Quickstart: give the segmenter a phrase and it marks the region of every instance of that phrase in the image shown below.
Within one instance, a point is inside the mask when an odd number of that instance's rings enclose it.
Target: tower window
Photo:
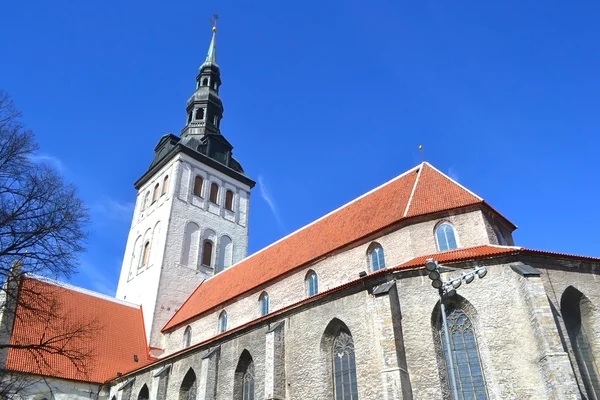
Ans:
[[[204,78],[202,82],[203,87],[204,86],[208,86],[208,78]]]
[[[169,176],[167,175],[166,175],[163,181],[163,184],[161,196],[166,194],[168,187],[169,180]]]
[[[198,108],[196,111],[195,119],[198,120],[204,120],[204,109],[202,108]]]
[[[262,316],[266,316],[269,312],[269,297],[268,293],[264,292],[260,295],[259,300],[260,307],[261,315]]]
[[[187,123],[189,124],[192,120],[192,112],[190,111],[188,115],[188,118]]]
[[[385,268],[385,264],[384,253],[383,249],[380,245],[376,244],[376,246],[371,250],[369,255],[370,261],[371,270],[374,272],[379,270]]]
[[[150,204],[150,192],[148,191],[145,195],[143,205],[143,209],[147,208]]]
[[[305,279],[306,288],[307,294],[308,297],[313,296],[317,294],[318,292],[318,277],[317,275],[314,271],[310,270]]]
[[[157,200],[159,191],[159,183],[158,183],[154,186],[152,202],[154,203]]]
[[[149,241],[145,243],[143,251],[142,266],[147,266],[149,259],[150,243]]]
[[[211,266],[212,264],[212,254],[213,244],[210,240],[206,240],[203,244],[202,264],[206,266]]]
[[[233,193],[231,190],[227,190],[226,192],[225,201],[225,208],[228,210],[233,211]]]
[[[193,193],[195,196],[202,197],[202,191],[203,179],[201,176],[197,175],[196,175],[194,183]]]
[[[213,182],[211,185],[210,194],[210,202],[217,204],[218,196],[218,190],[219,188],[217,184]]]
[[[223,310],[220,314],[219,317],[219,333],[222,333],[226,331],[227,329],[227,315],[226,311]]]
[[[458,248],[455,229],[451,224],[447,223],[443,223],[437,227],[436,232],[436,237],[439,251],[443,251],[452,250]]]

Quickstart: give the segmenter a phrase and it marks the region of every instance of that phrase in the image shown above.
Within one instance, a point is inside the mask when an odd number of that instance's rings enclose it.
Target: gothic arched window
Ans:
[[[156,185],[154,187],[153,193],[152,202],[154,202],[158,199],[159,189],[159,183],[156,183]]]
[[[358,395],[356,375],[356,368],[353,339],[350,333],[340,329],[333,342],[333,367],[334,389],[334,400],[354,400],[358,399]]]
[[[232,241],[230,237],[224,235],[221,237],[220,242],[218,246],[219,252],[217,267],[215,273],[221,272],[232,265],[233,251],[233,245]]]
[[[242,400],[254,400],[254,365],[251,360],[247,366],[245,371],[243,375],[243,393]]]
[[[225,310],[224,310],[220,313],[218,321],[219,325],[219,333],[222,333],[226,331],[227,329],[227,314]]]
[[[233,211],[233,193],[231,190],[227,190],[226,192],[225,201],[225,208],[228,210]]]
[[[208,78],[204,78],[202,82],[203,87],[204,86],[208,86],[208,82],[209,82]]]
[[[440,315],[439,329],[439,333],[446,366],[452,362],[456,381],[459,398],[454,400],[472,399],[483,400],[487,399],[487,391],[482,369],[477,343],[473,327],[469,318],[462,310],[451,304],[446,307],[447,326],[450,338],[450,348],[452,357],[451,361],[448,358],[448,351],[444,335],[443,327]],[[452,386],[452,381],[448,375],[447,382]],[[450,391],[453,392],[453,388],[451,386]],[[449,369],[446,368],[448,374]]]
[[[259,302],[260,306],[261,316],[267,315],[269,312],[269,296],[267,292],[263,292],[260,296],[259,298]]]
[[[305,280],[307,296],[312,296],[317,294],[318,292],[318,277],[315,271],[310,270],[306,276]]]
[[[146,192],[143,203],[143,209],[147,208],[150,204],[150,191]]]
[[[144,384],[138,395],[137,399],[140,400],[149,400],[150,396],[149,397],[149,392],[148,388],[146,384]]]
[[[204,110],[203,108],[199,108],[196,110],[195,119],[198,120],[203,120],[204,118]]]
[[[209,240],[205,240],[203,244],[202,263],[203,265],[207,266],[211,266],[212,264],[212,255],[213,243]]]
[[[144,244],[142,260],[142,266],[146,266],[147,265],[149,260],[150,247],[150,243],[149,241]]]
[[[210,202],[217,204],[218,196],[218,190],[219,188],[217,183],[213,182],[211,185],[210,190],[210,198],[209,196]]]
[[[201,197],[202,197],[202,191],[203,179],[201,176],[197,175],[196,176],[194,182],[193,194],[196,196]]]
[[[445,251],[454,249],[458,248],[455,229],[451,224],[447,223],[443,223],[436,228],[436,238],[438,246],[439,251]]]
[[[191,335],[192,333],[190,325],[189,327],[188,325],[185,329],[183,336],[183,347],[186,348],[190,346],[191,344]]]
[[[196,376],[192,368],[190,368],[186,374],[182,382],[180,389],[179,400],[196,400],[197,384]]]
[[[378,244],[370,251],[369,256],[370,260],[370,264],[372,271],[377,271],[381,269],[385,268],[385,264],[384,253],[383,248],[379,245]]]
[[[253,360],[248,350],[243,350],[235,370],[233,386],[233,400],[255,400],[255,372]]]
[[[587,395],[589,399],[600,399],[600,380],[588,334],[585,329],[586,321],[582,319],[582,307],[587,299],[583,294],[573,287],[570,287],[565,290],[561,300],[561,310],[563,318],[571,344],[573,352]]]
[[[164,178],[163,183],[161,196],[167,193],[168,185],[169,181],[169,177],[167,174]]]

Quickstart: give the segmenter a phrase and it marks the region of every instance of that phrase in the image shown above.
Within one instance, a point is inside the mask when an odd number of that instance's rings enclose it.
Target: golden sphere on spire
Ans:
[[[421,144],[419,147],[419,150],[422,150],[423,148],[423,147]]]
[[[217,27],[215,26],[213,26],[212,31],[215,32],[217,31]]]

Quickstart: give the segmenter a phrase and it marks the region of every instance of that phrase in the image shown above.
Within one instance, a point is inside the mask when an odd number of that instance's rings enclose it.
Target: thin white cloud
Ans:
[[[108,197],[104,197],[101,201],[93,204],[90,208],[92,213],[100,215],[115,221],[124,222],[130,222],[131,220],[135,204],[134,202],[124,202]]]
[[[66,169],[65,164],[57,157],[41,153],[43,154],[33,154],[28,157],[32,162],[41,164],[45,164],[55,169],[59,172],[63,173]]]
[[[277,206],[272,196],[269,192],[265,184],[263,176],[259,174],[258,178],[258,182],[260,191],[261,198],[266,202],[270,209],[278,224],[281,229],[285,230],[283,222],[279,214]]]
[[[79,266],[78,272],[87,278],[86,281],[88,283],[87,288],[113,297],[115,294],[114,282],[106,277],[106,270],[98,268],[88,260],[82,259]]]
[[[459,179],[459,174],[457,170],[454,166],[451,166],[448,170],[448,176],[455,181],[457,182],[461,181]]]

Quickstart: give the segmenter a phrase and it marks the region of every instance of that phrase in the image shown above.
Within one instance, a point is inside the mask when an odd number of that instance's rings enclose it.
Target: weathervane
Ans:
[[[212,27],[213,32],[216,32],[217,28],[217,21],[219,18],[219,17],[218,13],[214,13],[212,18],[209,19],[209,20],[213,25],[213,29]]]

